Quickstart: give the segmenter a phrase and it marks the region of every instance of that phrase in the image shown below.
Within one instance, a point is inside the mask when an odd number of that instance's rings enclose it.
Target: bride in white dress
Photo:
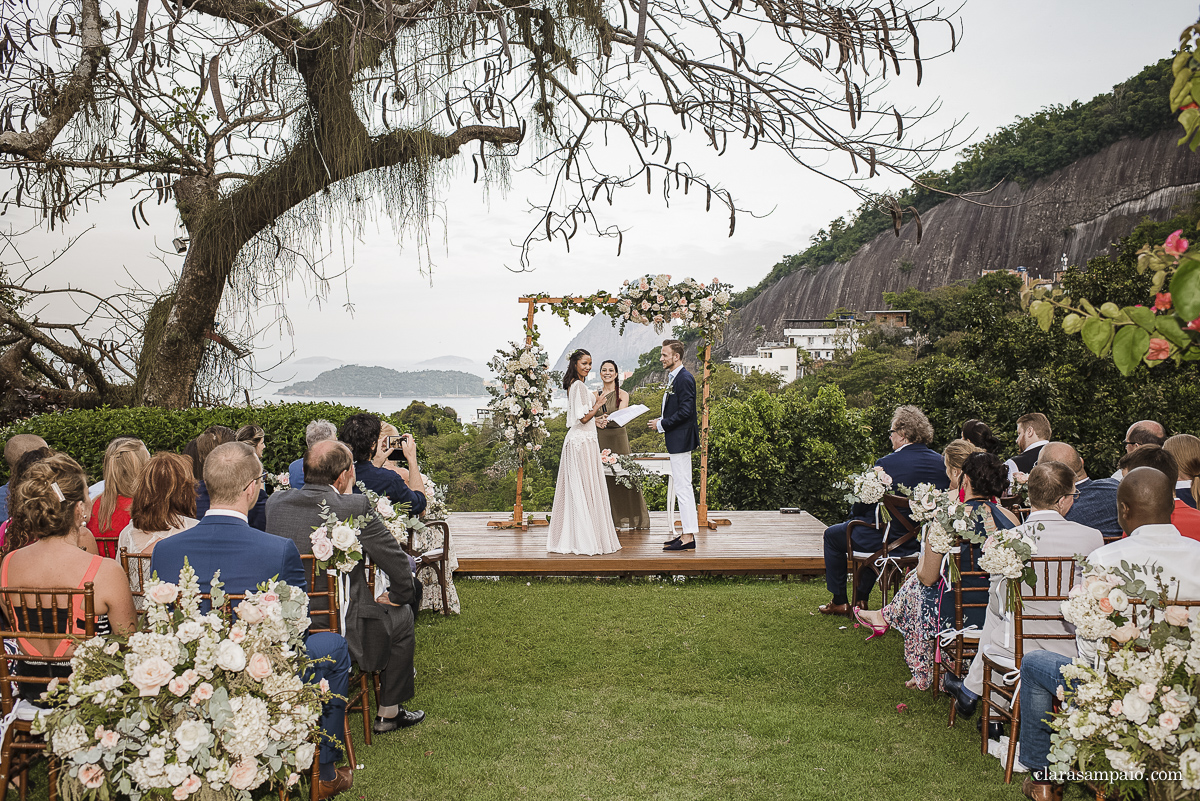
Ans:
[[[618,551],[621,546],[612,520],[607,487],[604,476],[594,419],[608,397],[604,395],[594,401],[584,382],[591,370],[592,358],[586,350],[576,350],[569,359],[564,387],[568,391],[567,420],[569,427],[563,444],[549,529],[547,548],[549,552],[594,555]]]

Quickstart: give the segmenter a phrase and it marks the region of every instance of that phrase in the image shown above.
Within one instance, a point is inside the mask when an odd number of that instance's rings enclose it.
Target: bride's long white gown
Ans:
[[[549,552],[594,555],[613,552],[622,548],[612,520],[608,492],[603,471],[594,420],[580,422],[591,410],[592,398],[583,381],[574,381],[568,392],[567,416],[570,426],[564,440],[550,522],[547,547]]]

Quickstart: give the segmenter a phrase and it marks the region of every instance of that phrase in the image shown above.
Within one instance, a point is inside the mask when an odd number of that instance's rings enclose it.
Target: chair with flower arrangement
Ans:
[[[1075,633],[1067,631],[1067,625],[1060,610],[1061,602],[1067,600],[1075,572],[1075,560],[1071,557],[1041,557],[1033,556],[1029,562],[1037,578],[1034,586],[1020,585],[1022,602],[1012,611],[1013,656],[995,653],[985,646],[976,657],[983,659],[983,688],[980,701],[982,712],[982,731],[986,732],[993,717],[1010,724],[1010,734],[1004,781],[1010,784],[1016,758],[1017,733],[1020,723],[1019,679],[1021,662],[1025,652],[1040,647],[1035,643],[1053,640],[1075,640]],[[1031,630],[1053,621],[1061,621],[1063,633],[1047,633]],[[982,752],[988,754],[988,738],[982,736]]]
[[[858,578],[862,569],[869,569],[877,572],[881,591],[881,608],[888,603],[888,592],[889,580],[898,589],[907,571],[917,566],[918,554],[898,556],[893,554],[900,547],[916,540],[919,530],[909,516],[910,511],[909,498],[885,493],[881,501],[888,514],[905,532],[892,540],[887,539],[892,530],[889,524],[883,523],[884,537],[882,547],[874,552],[854,550],[853,535],[858,528],[877,529],[874,523],[852,520],[847,527],[847,550],[852,590],[851,607],[863,605],[858,596]]]
[[[372,744],[370,693],[373,689],[375,697],[375,707],[379,706],[380,679],[378,671],[364,671],[355,663],[349,680],[350,692],[346,704],[346,729],[345,734],[347,749],[347,755],[352,765],[357,765],[349,728],[349,719],[352,714],[361,714],[364,740],[367,747]],[[370,595],[375,598],[376,574],[376,567],[364,553],[363,567]],[[345,634],[341,629],[341,619],[339,615],[336,619],[339,627],[338,633]]]
[[[959,579],[949,582],[953,604],[953,628],[948,632],[939,633],[939,638],[934,666],[933,687],[939,689],[942,678],[946,649],[950,646],[952,654],[950,670],[957,676],[965,677],[964,667],[977,653],[980,635],[980,627],[986,614],[990,573],[978,567],[979,546],[959,538],[946,558],[957,562]],[[954,727],[957,715],[957,704],[951,702],[948,725]],[[976,618],[978,622],[967,623],[968,618]]]
[[[91,639],[97,633],[93,583],[89,581],[81,588],[41,588],[0,587],[0,606],[5,618],[0,636],[6,644],[12,640],[18,648],[0,658],[0,711],[6,719],[12,718],[0,745],[0,787],[8,788],[11,779],[16,775],[20,800],[25,801],[28,788],[28,771],[42,755],[49,760],[49,800],[54,801],[58,795],[58,762],[48,751],[44,736],[31,733],[35,709],[25,699],[36,697],[49,686],[54,674],[69,675],[75,638]],[[82,621],[74,620],[72,612],[76,609],[82,609]],[[73,634],[81,628],[82,634]]]
[[[450,531],[448,523],[443,520],[434,520],[423,524],[432,531],[441,533],[441,546],[420,552],[421,548],[417,541],[417,532],[410,527],[408,541],[404,548],[416,561],[418,571],[424,568],[431,568],[438,577],[441,600],[441,614],[448,616],[450,612],[448,569],[450,549]]]
[[[144,599],[144,588],[151,576],[150,565],[152,557],[149,553],[129,553],[125,547],[120,547],[119,552],[119,560],[129,579],[131,592],[138,619],[139,630],[146,613],[146,605]]]

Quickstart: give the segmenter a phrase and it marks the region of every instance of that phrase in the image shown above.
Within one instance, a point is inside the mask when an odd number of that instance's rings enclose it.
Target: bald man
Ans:
[[[1162,424],[1153,420],[1141,420],[1131,425],[1127,431],[1124,442],[1125,453],[1128,454],[1145,445],[1163,445],[1166,439],[1166,431]],[[1119,467],[1111,477],[1119,482],[1122,478],[1122,471]]]
[[[1050,461],[1061,462],[1074,472],[1076,490],[1079,494],[1071,508],[1065,516],[1066,520],[1099,530],[1106,539],[1119,538],[1123,533],[1117,518],[1117,491],[1120,481],[1111,478],[1091,479],[1086,472],[1084,461],[1073,446],[1065,442],[1053,441],[1044,446],[1038,457],[1038,464]]]
[[[3,454],[10,476],[23,455],[30,451],[47,446],[45,440],[38,436],[30,434],[16,434],[5,443]],[[0,522],[9,518],[8,501],[10,484],[5,484],[0,490]]]
[[[1122,561],[1145,568],[1163,567],[1161,578],[1167,585],[1169,598],[1200,599],[1200,542],[1183,537],[1170,521],[1175,505],[1173,478],[1153,467],[1139,467],[1129,471],[1120,485],[1117,504],[1119,523],[1131,536],[1093,551],[1087,559],[1094,566],[1119,567]],[[1058,687],[1066,684],[1060,670],[1071,659],[1048,651],[1034,651],[1024,656],[1021,666],[1021,692],[1020,761],[1033,772],[1023,787],[1024,795],[1037,801],[1054,801],[1062,798],[1062,785],[1050,781],[1046,773],[1050,746],[1050,728],[1047,722]],[[1095,658],[1097,643],[1079,638],[1079,657],[1091,663]]]

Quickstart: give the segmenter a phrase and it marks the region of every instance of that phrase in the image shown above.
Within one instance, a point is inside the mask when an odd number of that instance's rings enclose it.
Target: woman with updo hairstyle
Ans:
[[[910,573],[891,602],[877,612],[855,608],[854,613],[857,624],[872,629],[870,640],[895,627],[904,636],[904,658],[913,676],[904,685],[911,689],[927,690],[932,683],[936,655],[936,634],[954,623],[954,597],[947,582],[943,555],[932,550],[927,538],[920,553],[917,568]],[[957,499],[977,509],[986,504],[986,509],[976,521],[976,531],[990,532],[1013,527],[1018,521],[992,500],[979,497],[975,482],[987,490],[996,490],[996,481],[1007,482],[1007,470],[998,458],[965,439],[958,439],[948,444],[943,454],[950,486],[946,492],[957,494]],[[984,577],[963,577],[964,601],[981,601],[989,583]],[[967,609],[971,614],[964,624],[983,624],[983,609]],[[978,545],[972,545],[969,569],[975,570],[980,553]]]
[[[0,586],[39,589],[74,587],[82,589],[87,582],[93,583],[97,634],[126,634],[135,631],[136,616],[126,574],[118,563],[80,549],[80,534],[88,510],[86,477],[78,464],[67,455],[58,453],[30,466],[14,489],[14,521],[20,530],[34,533],[35,540],[29,544],[6,555],[0,563]],[[50,646],[45,640],[19,641],[24,652],[49,656],[69,656],[73,651],[73,640],[63,639],[50,654],[41,652]],[[61,627],[75,634],[84,633],[82,597],[73,609],[59,609]],[[3,611],[11,626],[17,629],[26,624],[26,615],[17,612],[6,603]],[[42,676],[68,676],[71,670],[68,662],[43,666]],[[50,627],[49,621],[30,616],[28,623],[40,630]],[[20,667],[29,676],[39,667],[25,662]],[[41,690],[37,685],[19,684],[22,691]],[[49,604],[49,597],[43,596],[43,603]]]
[[[1002,447],[1002,443],[993,433],[989,425],[979,419],[972,419],[963,423],[961,427],[961,438],[989,453],[997,454]]]
[[[213,425],[208,428],[196,438],[196,456],[194,462],[193,474],[197,481],[196,490],[196,515],[198,519],[203,518],[210,506],[210,500],[206,485],[203,479],[203,472],[204,464],[209,454],[219,445],[235,441],[237,436],[232,429],[221,425]]]
[[[1193,508],[1197,507],[1197,498],[1200,494],[1200,439],[1190,434],[1178,434],[1167,439],[1162,447],[1175,458],[1178,472],[1175,494],[1177,498]]]
[[[104,491],[93,503],[87,525],[96,540],[102,556],[116,558],[117,540],[121,531],[129,524],[133,492],[142,469],[151,457],[142,440],[130,437],[118,437],[107,446],[103,464],[104,480]]]

